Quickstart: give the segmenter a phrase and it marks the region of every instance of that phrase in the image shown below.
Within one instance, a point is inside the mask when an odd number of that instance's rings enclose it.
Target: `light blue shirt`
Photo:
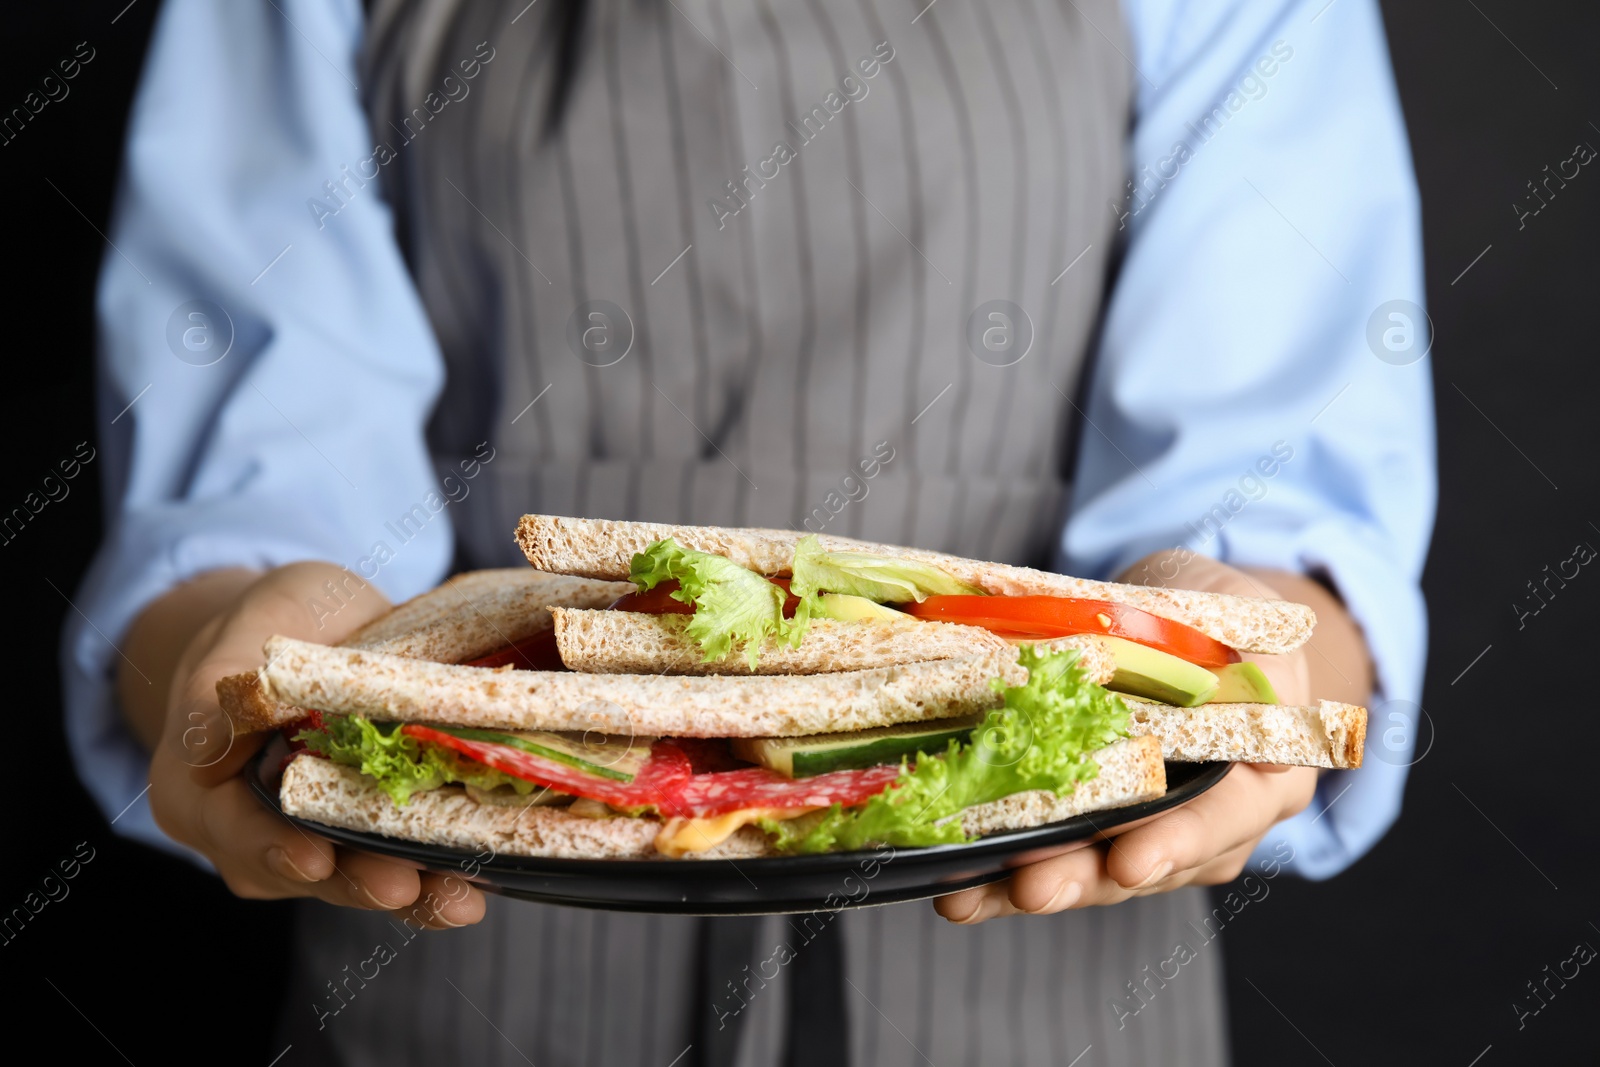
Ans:
[[[1324,775],[1311,807],[1269,832],[1263,849],[1288,840],[1298,873],[1326,878],[1368,850],[1397,816],[1414,739],[1427,633],[1419,580],[1434,514],[1435,484],[1429,360],[1407,362],[1406,347],[1427,348],[1418,197],[1376,3],[1125,0],[1130,72],[1139,88],[1128,152],[1135,188],[1123,203],[1105,205],[1128,231],[1093,377],[1059,564],[1073,574],[1108,576],[1152,549],[1179,544],[1228,562],[1326,574],[1365,631],[1379,676],[1364,767]],[[120,832],[172,850],[143,800],[149,761],[120,719],[112,689],[122,635],[142,608],[169,588],[209,569],[323,559],[355,567],[371,551],[372,530],[435,486],[422,428],[442,383],[443,362],[394,237],[391,211],[376,193],[350,200],[337,227],[319,233],[304,201],[371,144],[354,74],[363,21],[357,0],[281,0],[275,5],[169,0],[159,18],[136,101],[98,300],[107,535],[68,619],[63,649],[68,733],[80,775]],[[448,522],[432,522],[379,570],[375,583],[393,600],[421,592],[445,576],[453,550]]]

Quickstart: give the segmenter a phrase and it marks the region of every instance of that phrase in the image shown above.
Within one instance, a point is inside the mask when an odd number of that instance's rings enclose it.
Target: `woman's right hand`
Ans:
[[[205,575],[171,592],[147,609],[129,630],[128,659],[156,665],[144,682],[118,679],[125,712],[137,733],[152,735],[159,716],[160,736],[154,743],[150,771],[150,804],[156,822],[169,837],[207,856],[231,892],[250,900],[312,896],[333,904],[386,912],[429,928],[450,928],[476,922],[484,915],[484,895],[462,876],[425,873],[410,865],[342,847],[303,831],[258,799],[243,774],[270,734],[236,735],[218,703],[215,686],[221,677],[260,668],[263,642],[274,633],[332,645],[390,608],[384,596],[331,563],[297,563],[267,572],[227,571]]]

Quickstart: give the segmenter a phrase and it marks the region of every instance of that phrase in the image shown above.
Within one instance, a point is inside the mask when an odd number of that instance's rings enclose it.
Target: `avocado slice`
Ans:
[[[1241,662],[1211,670],[1219,682],[1216,692],[1208,699],[1207,703],[1260,703],[1275,704],[1279,702],[1278,697],[1269,680],[1255,663]]]
[[[980,714],[956,719],[904,724],[860,731],[797,737],[731,739],[731,748],[738,758],[761,765],[789,778],[802,778],[844,769],[856,769],[895,762],[918,753],[938,754],[945,751],[951,740],[964,741],[984,716]]]
[[[814,616],[841,621],[859,621],[863,622],[886,621],[911,621],[911,615],[877,603],[865,597],[838,593],[824,593],[819,596],[819,603]]]
[[[1099,635],[1099,640],[1107,644],[1112,652],[1116,669],[1107,689],[1183,707],[1194,707],[1209,701],[1220,685],[1219,679],[1213,672],[1165,652],[1126,639]]]

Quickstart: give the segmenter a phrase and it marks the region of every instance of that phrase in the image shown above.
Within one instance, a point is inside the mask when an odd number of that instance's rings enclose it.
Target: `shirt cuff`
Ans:
[[[1268,528],[1228,527],[1219,555],[1223,562],[1274,568],[1327,578],[1362,631],[1375,667],[1376,686],[1368,702],[1368,729],[1361,768],[1323,773],[1310,806],[1271,829],[1253,858],[1266,856],[1285,841],[1294,849],[1286,868],[1315,881],[1336,875],[1362,856],[1387,832],[1399,815],[1408,769],[1432,742],[1431,726],[1419,703],[1426,646],[1427,614],[1417,578],[1395,560],[1396,553],[1369,528],[1342,516],[1311,525],[1290,538]],[[1424,748],[1417,753],[1419,734]]]

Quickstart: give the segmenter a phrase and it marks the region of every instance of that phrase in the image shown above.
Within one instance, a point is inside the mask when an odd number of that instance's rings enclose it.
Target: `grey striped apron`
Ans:
[[[1113,0],[668,0],[593,0],[562,124],[546,136],[560,3],[395,0],[374,5],[366,77],[374,138],[392,150],[382,172],[404,246],[448,363],[448,384],[428,432],[442,471],[488,440],[496,451],[468,497],[452,508],[463,567],[519,562],[509,534],[523,511],[822,530],[1012,562],[1044,562],[1062,521],[1073,406],[1113,247],[1132,75],[1119,10]],[[692,983],[699,920],[584,912],[496,900],[475,929],[408,939],[382,918],[310,905],[302,911],[288,1021],[303,1054],[335,1048],[345,1064],[670,1064],[688,1048],[705,994]],[[927,903],[868,909],[844,915],[847,1040],[856,1064],[1209,1064],[1225,1058],[1219,950],[1186,925],[1206,914],[1206,895],[1194,890],[1093,911],[959,928],[936,918]],[[741,1064],[784,1063],[786,969],[742,1010]],[[327,991],[383,941],[396,951],[377,977],[334,1003]],[[791,919],[768,918],[757,933],[755,963],[794,933]],[[1182,941],[1199,950],[1172,982],[1148,978]]]

